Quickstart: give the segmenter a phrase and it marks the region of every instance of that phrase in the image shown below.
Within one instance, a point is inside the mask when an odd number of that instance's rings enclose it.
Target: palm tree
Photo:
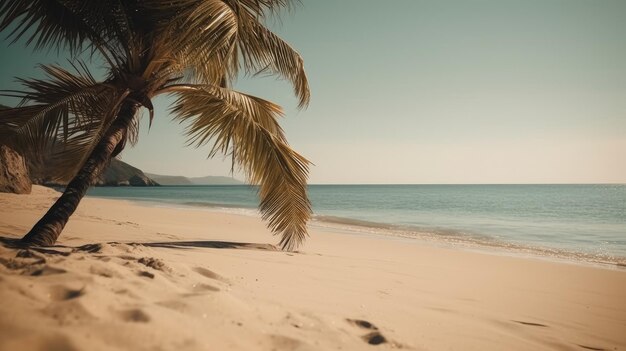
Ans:
[[[0,137],[28,155],[41,155],[43,150],[61,150],[54,153],[55,178],[70,180],[63,194],[21,240],[28,245],[53,245],[89,187],[108,164],[129,143],[136,144],[141,110],[148,109],[151,123],[154,115],[151,99],[161,93],[177,97],[170,108],[176,120],[184,124],[189,143],[196,146],[211,144],[210,156],[220,153],[231,156],[244,172],[249,182],[258,186],[261,214],[275,234],[281,235],[280,245],[285,249],[294,249],[307,237],[306,224],[312,214],[306,188],[309,161],[291,149],[277,120],[283,113],[281,107],[271,102],[230,89],[233,82],[240,74],[274,74],[291,82],[300,108],[307,107],[310,95],[302,59],[290,46],[263,25],[266,18],[291,5],[289,0],[0,0],[0,31],[7,31],[14,42],[23,37],[36,48],[66,48],[71,54],[71,70],[52,65],[42,66],[46,79],[21,79],[24,91],[5,91],[5,95],[22,98],[19,107],[0,111]],[[107,69],[106,80],[97,81],[80,58],[88,55],[89,60],[101,60]]]

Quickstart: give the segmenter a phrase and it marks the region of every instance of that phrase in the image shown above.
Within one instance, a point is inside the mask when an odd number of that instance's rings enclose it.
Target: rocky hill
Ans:
[[[174,185],[194,185],[194,183],[189,179],[187,177],[181,176],[160,175],[156,174],[146,173],[146,175],[157,182],[161,185],[167,185],[165,186]]]
[[[97,186],[159,186],[160,184],[144,174],[141,170],[130,165],[118,159],[113,159],[108,167],[99,178],[94,185]],[[33,184],[37,184],[51,186],[63,186],[67,183],[54,180],[48,179],[41,174],[46,174],[45,170],[36,169],[31,171],[31,176]]]
[[[217,176],[193,177],[162,175],[146,173],[146,175],[157,182],[161,185],[240,185],[245,183],[231,177]]]
[[[160,184],[149,177],[139,169],[117,159],[113,159],[108,167],[95,185],[98,186],[157,186]]]

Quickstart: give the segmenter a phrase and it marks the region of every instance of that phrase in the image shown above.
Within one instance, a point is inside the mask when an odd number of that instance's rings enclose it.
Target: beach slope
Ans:
[[[300,252],[281,252],[270,244],[276,241],[258,218],[198,209],[178,209],[146,206],[126,201],[85,198],[54,248],[23,250],[13,247],[13,240],[26,233],[59,194],[51,189],[35,186],[31,195],[0,194],[0,234],[3,244],[0,248],[0,350],[366,350],[370,349],[447,350],[626,350],[626,271],[616,267],[593,266],[441,247],[421,241],[344,233],[313,227],[308,241]]]

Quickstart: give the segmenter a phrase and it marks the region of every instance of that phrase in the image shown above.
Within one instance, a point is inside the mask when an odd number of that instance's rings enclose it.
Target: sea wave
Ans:
[[[252,207],[243,207],[239,205],[228,204],[220,203],[216,203],[200,201],[188,201],[178,203],[186,207],[190,207],[201,208],[209,210],[232,214],[251,216],[257,217],[259,215],[257,209]]]
[[[561,260],[577,263],[585,263],[614,266],[626,270],[626,257],[611,255],[603,253],[594,253],[517,243],[502,240],[482,234],[445,228],[430,228],[382,223],[343,217],[320,215],[314,215],[312,225],[322,228],[358,233],[388,236],[399,238],[423,240],[431,243],[477,250],[482,251],[497,252],[509,254]]]
[[[220,203],[201,201],[166,201],[157,199],[143,198],[121,198],[120,196],[119,200],[125,200],[135,202],[144,206],[161,208],[184,209],[188,209],[192,208],[225,213],[252,216],[258,216],[258,209],[251,207],[243,207],[239,205]],[[110,197],[100,197],[106,199],[110,199]]]
[[[218,203],[202,201],[187,201],[185,202],[179,202],[179,204],[190,206],[199,207],[215,208],[230,209],[250,209],[254,210],[256,208],[252,207],[243,207],[240,205],[228,204],[222,203]]]
[[[522,243],[518,243],[479,233],[438,227],[437,228],[392,224],[335,216],[316,214],[312,217],[311,226],[341,232],[386,236],[411,240],[420,240],[437,245],[512,255],[530,256],[540,258],[563,260],[575,263],[585,263],[616,267],[626,270],[626,257],[608,254],[601,252],[587,252]],[[193,208],[247,216],[260,217],[257,208],[231,204],[201,201],[176,201],[168,202],[155,199],[127,198],[127,200],[138,201],[146,205],[158,207],[181,208]]]

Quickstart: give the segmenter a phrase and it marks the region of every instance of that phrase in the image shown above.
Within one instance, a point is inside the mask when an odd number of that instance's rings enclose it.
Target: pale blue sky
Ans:
[[[292,146],[316,164],[311,171],[311,183],[567,183],[626,182],[626,0],[434,0],[430,1],[408,0],[378,1],[360,0],[304,0],[300,7],[271,26],[304,56],[313,97],[309,109],[297,112],[289,84],[271,79],[242,80],[236,87],[282,104],[288,114],[283,123]],[[220,159],[206,160],[207,149],[185,148],[180,126],[169,119],[166,107],[169,99],[157,99],[156,121],[148,134],[146,122],[139,145],[124,152],[122,159],[150,173],[193,175],[227,175],[231,164]],[[0,89],[16,88],[11,77],[38,75],[32,70],[37,62],[63,62],[55,55],[31,51],[18,44],[8,47],[4,42],[0,47],[3,53],[0,68]]]

